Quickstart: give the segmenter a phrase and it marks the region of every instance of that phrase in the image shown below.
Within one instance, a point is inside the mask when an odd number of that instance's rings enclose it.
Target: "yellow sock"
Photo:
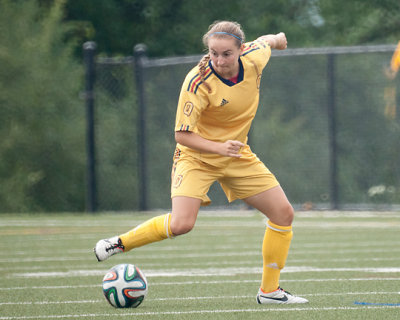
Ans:
[[[281,226],[274,224],[270,221],[268,221],[263,243],[262,251],[263,255],[263,271],[261,289],[266,293],[276,290],[279,286],[280,272],[283,268],[285,264],[293,234],[291,226]]]
[[[128,251],[135,248],[151,243],[163,240],[167,238],[172,238],[173,236],[170,226],[171,218],[171,214],[169,213],[164,215],[158,216],[148,220],[135,228],[131,230],[126,233],[119,236],[125,248],[124,251]]]

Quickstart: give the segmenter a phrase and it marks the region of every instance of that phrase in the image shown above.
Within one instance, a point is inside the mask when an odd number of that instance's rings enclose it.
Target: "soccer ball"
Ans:
[[[141,304],[148,291],[148,284],[145,276],[137,266],[130,264],[119,264],[110,269],[105,275],[103,279],[103,292],[106,299],[113,307],[120,308],[126,308],[130,307],[135,308]]]

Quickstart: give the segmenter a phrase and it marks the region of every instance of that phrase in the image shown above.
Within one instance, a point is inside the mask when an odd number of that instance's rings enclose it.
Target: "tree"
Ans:
[[[298,47],[348,45],[375,43],[396,43],[400,38],[400,2],[396,0],[336,0],[277,0],[273,1],[255,0],[240,1],[236,0],[226,1],[198,0],[194,1],[178,0],[108,0],[86,1],[69,0],[66,6],[66,20],[77,25],[82,42],[93,39],[98,45],[99,52],[109,55],[131,55],[133,46],[138,43],[144,43],[149,47],[149,56],[163,56],[197,54],[203,50],[201,38],[211,23],[216,20],[235,20],[242,24],[247,34],[247,39],[251,39],[265,33],[276,33],[283,31],[287,34],[290,48]]]
[[[84,209],[84,117],[82,103],[77,96],[81,87],[82,67],[73,59],[74,43],[64,42],[69,30],[62,21],[64,1],[56,1],[47,10],[43,10],[36,1],[22,1],[0,0],[0,88],[0,115],[1,121],[0,132],[0,211],[80,210]]]
[[[320,40],[322,45],[344,45],[369,44],[396,43],[400,38],[400,2],[396,0],[371,0],[367,1],[361,0],[348,1],[344,0],[333,1],[329,0],[316,0],[308,2],[316,4],[319,13],[323,20],[323,22],[319,29],[320,30],[316,35]]]

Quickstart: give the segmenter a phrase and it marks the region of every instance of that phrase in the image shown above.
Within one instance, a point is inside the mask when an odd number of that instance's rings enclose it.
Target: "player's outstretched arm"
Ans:
[[[273,50],[274,49],[283,50],[287,48],[287,39],[285,33],[281,32],[282,33],[274,34],[270,34],[259,37],[260,38],[267,42]]]

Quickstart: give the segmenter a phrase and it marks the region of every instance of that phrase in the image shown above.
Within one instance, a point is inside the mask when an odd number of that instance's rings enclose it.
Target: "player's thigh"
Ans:
[[[210,200],[207,194],[212,183],[223,173],[199,160],[187,155],[181,154],[179,158],[175,160],[172,172],[171,194],[172,202],[172,207],[171,230],[174,235],[180,235],[188,232],[194,227],[200,206],[209,204]]]
[[[205,163],[188,155],[182,154],[179,159],[175,160],[174,163],[171,176],[171,198],[178,197],[187,197],[200,199],[202,205],[207,205],[211,202],[207,194],[212,184],[223,174],[222,170]]]
[[[253,207],[261,212],[265,215],[275,224],[283,226],[290,226],[292,223],[294,215],[294,211],[281,186],[276,186],[272,188],[252,196],[243,199],[247,204]]]
[[[198,212],[203,200],[195,198],[183,196],[177,196],[172,198],[172,203],[171,226],[171,231],[175,236],[187,233],[187,232],[191,231],[194,226],[197,219]]]
[[[226,175],[222,178],[219,181],[229,201],[231,202],[237,199],[245,199],[263,192],[279,185],[279,182],[266,166],[255,156],[242,160],[240,159],[232,161],[226,171]]]

